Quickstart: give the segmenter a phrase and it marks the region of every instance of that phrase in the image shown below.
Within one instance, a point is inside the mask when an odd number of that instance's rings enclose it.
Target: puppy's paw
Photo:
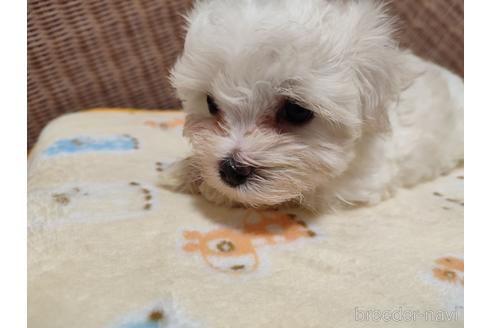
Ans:
[[[374,206],[380,203],[393,197],[396,193],[396,189],[390,186],[385,187],[380,189],[381,190],[371,189],[361,190],[358,194],[356,191],[352,197],[347,197],[343,199],[344,206],[355,207],[361,207]]]
[[[159,180],[158,184],[162,187],[168,190],[194,194],[199,192],[198,187],[201,182],[200,177],[196,169],[192,166],[190,156],[180,161],[175,162],[163,170],[163,171],[159,176]]]

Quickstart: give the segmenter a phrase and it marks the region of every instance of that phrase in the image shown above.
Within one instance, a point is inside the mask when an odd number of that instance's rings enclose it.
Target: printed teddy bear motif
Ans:
[[[242,273],[255,271],[259,266],[260,262],[258,254],[258,248],[263,244],[271,246],[282,243],[288,243],[296,240],[300,238],[308,238],[317,235],[311,230],[307,229],[306,224],[302,221],[296,220],[295,215],[276,212],[259,212],[253,213],[249,212],[243,220],[243,224],[242,229],[238,230],[227,228],[218,229],[203,233],[198,231],[184,231],[183,236],[188,241],[182,248],[188,252],[198,252],[204,260],[207,265],[219,271],[231,273]]]
[[[226,228],[211,231],[207,233],[201,233],[197,231],[184,231],[184,237],[191,242],[184,245],[183,249],[188,252],[200,252],[201,256],[209,266],[217,270],[226,272],[237,271],[247,272],[256,270],[259,264],[259,260],[256,250],[251,241],[248,235],[242,233],[231,229]]]
[[[246,220],[243,230],[253,238],[264,238],[267,243],[272,245],[280,241],[285,241],[287,242],[295,240],[302,237],[314,237],[315,233],[311,230],[308,230],[305,222],[301,220],[297,220],[295,215],[276,212],[262,212],[260,218],[257,222],[251,223],[251,215]]]
[[[439,280],[454,284],[460,283],[464,287],[464,260],[460,259],[450,256],[446,257],[440,258],[434,262],[439,266],[433,268],[433,276]]]

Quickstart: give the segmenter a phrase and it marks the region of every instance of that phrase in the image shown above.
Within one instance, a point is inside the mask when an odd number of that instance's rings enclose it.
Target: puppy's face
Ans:
[[[395,90],[393,83],[396,52],[389,37],[390,27],[380,7],[365,3],[290,0],[286,1],[225,1],[200,1],[188,18],[189,23],[184,52],[172,71],[172,81],[188,114],[184,132],[191,140],[193,148],[193,162],[205,183],[231,199],[251,206],[274,205],[293,200],[301,201],[304,195],[346,171],[355,155],[356,142],[368,131],[384,130],[387,122],[383,104]]]

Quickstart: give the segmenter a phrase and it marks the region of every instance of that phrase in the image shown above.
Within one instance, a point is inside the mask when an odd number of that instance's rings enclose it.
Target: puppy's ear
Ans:
[[[351,26],[352,40],[350,51],[351,64],[355,72],[355,82],[359,90],[363,118],[366,128],[373,131],[386,131],[390,129],[387,108],[389,101],[395,100],[403,89],[407,87],[414,76],[410,71],[408,61],[409,54],[399,49],[397,44],[393,38],[393,34],[395,29],[394,20],[389,14],[386,6],[383,2],[365,1],[351,1],[348,10],[348,21]]]

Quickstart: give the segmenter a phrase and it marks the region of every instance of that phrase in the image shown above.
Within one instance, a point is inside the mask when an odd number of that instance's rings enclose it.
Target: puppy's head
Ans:
[[[198,1],[188,17],[187,34],[183,53],[172,71],[172,81],[188,115],[184,132],[191,140],[194,152],[192,159],[205,183],[233,200],[252,206],[274,205],[293,200],[302,201],[303,195],[314,190],[321,183],[327,183],[344,172],[356,155],[355,147],[358,140],[368,134],[388,130],[388,120],[385,108],[386,102],[398,93],[402,76],[400,53],[391,38],[392,26],[383,6],[370,1],[284,0],[261,1],[231,0]]]

